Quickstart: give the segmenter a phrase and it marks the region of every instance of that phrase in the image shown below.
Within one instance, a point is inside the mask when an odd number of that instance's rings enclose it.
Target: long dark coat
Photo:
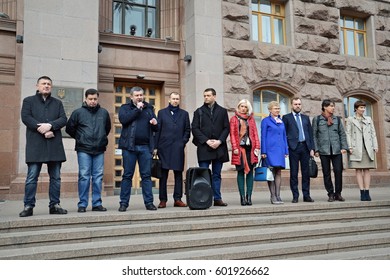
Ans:
[[[189,140],[191,131],[189,115],[187,111],[180,109],[177,111],[175,119],[172,115],[168,107],[158,111],[158,116],[159,130],[156,134],[156,149],[158,149],[158,155],[162,163],[162,168],[177,171],[183,171],[184,167],[185,154],[184,151],[186,144]]]
[[[192,133],[194,138],[193,142],[197,147],[197,153],[198,161],[205,161],[217,159],[223,162],[229,162],[229,157],[226,140],[230,131],[230,127],[227,110],[216,103],[215,102],[212,115],[206,103],[195,111],[192,123]],[[218,139],[223,143],[216,149],[210,148],[206,142],[210,139]]]
[[[26,97],[23,101],[21,112],[22,121],[26,126],[26,163],[40,162],[45,163],[52,161],[57,161],[62,162],[66,161],[66,157],[63,145],[61,129],[66,125],[67,119],[62,102],[60,100],[50,96],[48,96],[45,102],[41,94],[37,93],[35,94],[37,95]],[[55,137],[46,139],[42,134],[37,131],[38,123],[50,123]]]

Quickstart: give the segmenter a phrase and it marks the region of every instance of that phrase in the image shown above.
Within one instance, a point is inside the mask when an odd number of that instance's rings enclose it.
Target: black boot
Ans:
[[[365,190],[365,200],[367,201],[371,201],[371,196],[370,198],[369,190]]]
[[[245,196],[241,195],[240,198],[241,205],[244,206],[247,204],[245,198]]]
[[[251,196],[247,194],[246,197],[246,205],[252,206],[250,205],[252,205]]]
[[[365,190],[360,190],[360,200],[362,201],[366,201]]]

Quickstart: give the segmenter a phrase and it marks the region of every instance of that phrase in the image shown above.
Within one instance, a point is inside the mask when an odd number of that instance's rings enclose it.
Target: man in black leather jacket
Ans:
[[[101,107],[98,102],[99,92],[95,89],[88,89],[85,93],[85,100],[81,108],[75,110],[69,119],[66,126],[66,131],[70,136],[76,140],[75,149],[77,152],[78,163],[79,167],[78,186],[79,199],[78,206],[78,212],[85,212],[88,205],[90,184],[92,178],[92,211],[106,211],[107,209],[102,206],[102,201],[101,196],[103,175],[104,171],[104,154],[108,141],[107,136],[111,129],[111,121],[107,110]]]

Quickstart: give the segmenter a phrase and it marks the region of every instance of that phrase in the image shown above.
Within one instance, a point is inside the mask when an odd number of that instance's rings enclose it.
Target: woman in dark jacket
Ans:
[[[235,114],[230,120],[230,137],[232,148],[232,155],[231,164],[236,165],[237,175],[237,182],[240,195],[241,206],[252,205],[251,199],[253,188],[253,166],[257,163],[260,150],[260,143],[255,120],[253,116],[252,107],[250,103],[247,99],[243,99],[238,103]],[[245,178],[246,180],[247,192],[245,197]]]

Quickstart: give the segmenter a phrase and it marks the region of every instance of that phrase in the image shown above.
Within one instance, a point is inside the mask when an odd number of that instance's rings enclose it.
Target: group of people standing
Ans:
[[[303,201],[314,202],[310,196],[309,157],[315,155],[320,157],[324,175],[324,182],[330,201],[338,200],[344,201],[341,195],[342,185],[342,153],[350,151],[351,169],[355,167],[362,200],[371,200],[369,193],[370,176],[369,169],[375,167],[374,154],[378,150],[374,127],[371,119],[364,115],[365,103],[355,103],[355,117],[348,117],[346,134],[339,117],[333,116],[334,102],[325,99],[322,104],[323,114],[314,118],[311,126],[308,116],[301,114],[301,101],[298,97],[292,100],[292,112],[280,118],[280,107],[278,102],[273,101],[268,104],[270,115],[261,121],[261,138],[259,136],[250,102],[244,98],[238,103],[235,114],[229,120],[227,110],[216,103],[216,92],[212,87],[203,91],[204,104],[195,110],[191,124],[188,112],[180,108],[180,94],[175,92],[170,93],[168,106],[155,115],[153,106],[146,102],[144,91],[141,87],[133,87],[130,91],[130,102],[121,106],[118,115],[122,128],[117,148],[122,149],[123,167],[119,206],[118,211],[123,212],[128,209],[132,187],[132,182],[137,162],[139,167],[144,205],[147,210],[157,210],[153,198],[151,174],[151,164],[153,155],[158,155],[162,164],[162,175],[159,181],[159,201],[158,208],[166,208],[168,199],[167,190],[168,173],[172,169],[174,176],[173,207],[187,207],[182,200],[183,192],[183,177],[185,149],[192,131],[193,142],[197,147],[197,158],[199,167],[211,168],[214,206],[227,206],[221,196],[221,172],[224,163],[229,161],[227,139],[230,133],[232,152],[231,163],[236,166],[238,187],[241,205],[252,205],[253,179],[253,169],[261,158],[271,168],[275,179],[268,182],[272,204],[283,204],[280,194],[281,182],[281,170],[285,168],[285,159],[290,158],[290,185],[293,196],[293,203],[298,202],[298,166],[301,164]],[[51,96],[52,80],[46,76],[38,77],[36,95],[24,98],[21,113],[22,120],[26,127],[26,161],[28,168],[25,186],[24,209],[18,216],[25,217],[32,216],[36,200],[37,181],[43,164],[46,164],[49,176],[49,214],[68,214],[60,205],[61,164],[66,160],[62,139],[61,128],[66,127],[66,131],[75,141],[75,148],[79,167],[78,178],[78,191],[79,195],[78,212],[82,213],[87,211],[91,184],[92,202],[92,211],[106,211],[101,198],[104,164],[104,155],[108,142],[108,135],[111,129],[111,122],[108,112],[98,104],[99,92],[95,89],[88,89],[85,93],[85,99],[81,108],[75,110],[67,120],[62,102]],[[330,162],[332,162],[335,175],[335,192],[330,176]]]

